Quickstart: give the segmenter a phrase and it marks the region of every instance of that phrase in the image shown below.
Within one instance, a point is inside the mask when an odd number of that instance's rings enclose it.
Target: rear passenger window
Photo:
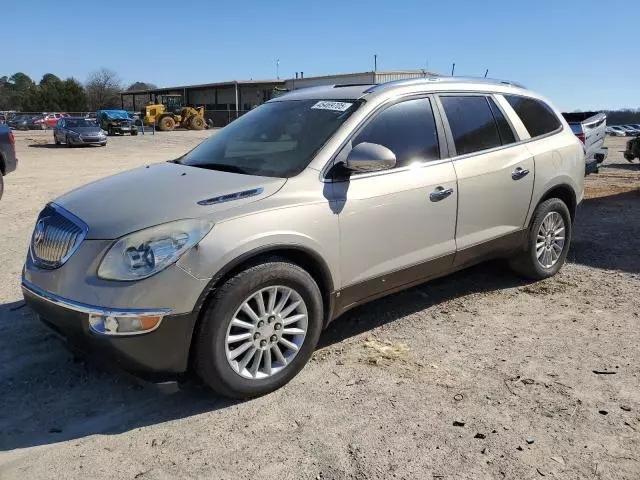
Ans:
[[[441,100],[453,137],[457,155],[462,155],[492,148],[502,145],[497,125],[486,97],[482,96],[442,96]]]
[[[397,161],[396,166],[401,167],[414,162],[421,162],[440,158],[438,140],[432,107],[429,99],[419,99],[403,101],[387,108],[380,113],[368,124],[363,129],[352,142],[353,147],[364,142],[380,144],[390,149],[396,156]]]
[[[512,95],[503,95],[520,118],[532,138],[546,134],[554,131],[560,127],[561,123],[551,109],[547,105],[540,101],[532,98]]]
[[[511,127],[504,116],[502,112],[498,107],[492,97],[487,97],[489,104],[498,128],[501,139],[503,145],[504,145],[516,142],[515,137]]]

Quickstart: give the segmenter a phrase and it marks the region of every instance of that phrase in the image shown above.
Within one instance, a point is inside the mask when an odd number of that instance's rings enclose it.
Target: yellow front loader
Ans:
[[[195,130],[201,130],[205,128],[206,124],[204,117],[204,107],[182,106],[182,95],[164,95],[160,97],[160,102],[149,102],[144,108],[143,112],[144,120],[148,125],[155,124],[160,131],[171,131],[178,127]]]

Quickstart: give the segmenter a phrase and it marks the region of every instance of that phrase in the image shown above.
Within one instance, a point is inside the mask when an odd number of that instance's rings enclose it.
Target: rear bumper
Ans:
[[[89,314],[95,312],[110,312],[110,309],[77,303],[61,298],[43,290],[27,281],[23,281],[22,286],[25,303],[40,316],[43,323],[55,331],[65,342],[69,348],[92,360],[104,368],[122,370],[143,381],[159,384],[174,384],[187,371],[190,345],[197,314],[166,315],[157,328],[147,333],[114,336],[96,333],[89,325]],[[140,313],[140,310],[132,310],[128,312]]]

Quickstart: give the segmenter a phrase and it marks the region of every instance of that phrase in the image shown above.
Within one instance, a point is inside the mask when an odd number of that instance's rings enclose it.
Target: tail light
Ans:
[[[586,142],[586,137],[584,133],[579,133],[581,134],[576,134],[576,136],[584,145]]]
[[[9,141],[15,151],[15,139],[14,135],[12,131],[10,131],[8,135]]]

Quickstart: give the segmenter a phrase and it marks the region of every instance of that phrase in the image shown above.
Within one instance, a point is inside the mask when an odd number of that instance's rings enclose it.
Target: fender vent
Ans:
[[[222,195],[204,200],[198,201],[198,205],[202,205],[204,206],[221,203],[242,199],[250,197],[261,194],[265,190],[261,187],[254,189]]]

